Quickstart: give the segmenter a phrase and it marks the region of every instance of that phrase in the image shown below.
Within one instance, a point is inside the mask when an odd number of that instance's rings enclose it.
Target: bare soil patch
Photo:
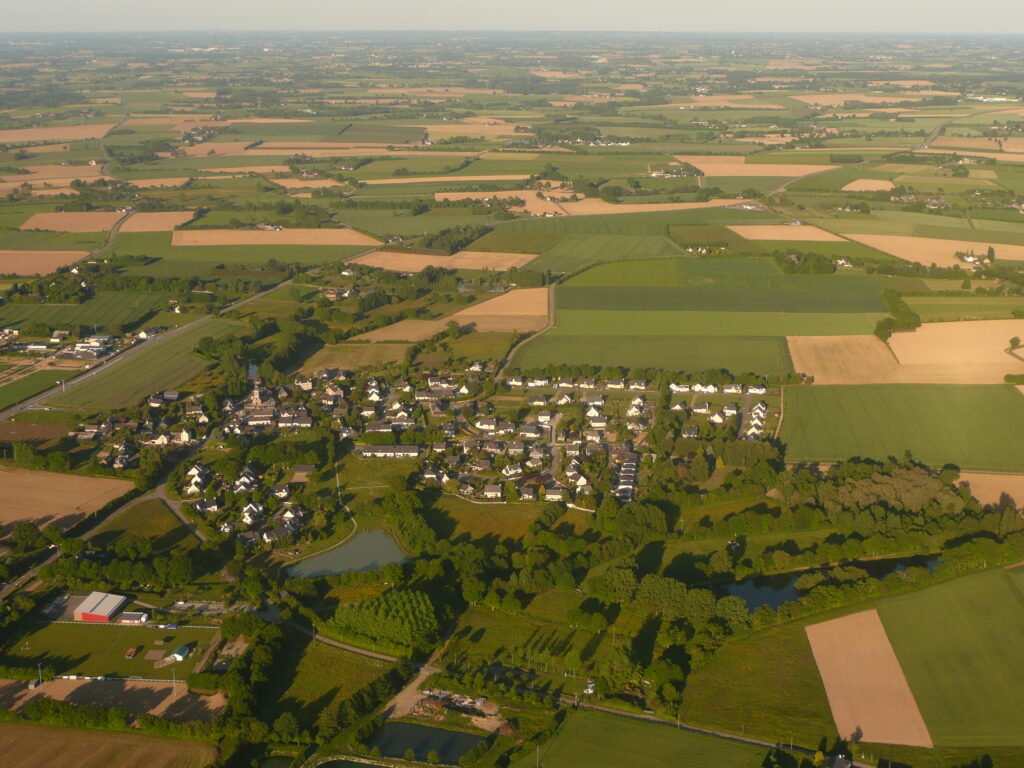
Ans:
[[[843,238],[814,226],[802,225],[737,225],[727,227],[742,237],[749,240],[783,241],[845,242]]]
[[[1024,507],[1024,474],[1006,474],[975,472],[960,472],[960,480],[969,484],[972,495],[984,504],[996,504],[1000,503],[1004,494],[1012,498],[1018,509]]]
[[[176,212],[155,212],[133,213],[120,227],[120,232],[146,232],[169,231],[190,221],[196,215],[191,211],[180,211]]]
[[[877,611],[869,610],[806,627],[806,633],[828,697],[833,716],[840,736],[873,743],[894,744],[932,748],[932,740]]]
[[[963,262],[956,258],[955,253],[972,251],[976,254],[984,255],[990,246],[994,248],[998,259],[1017,261],[1024,261],[1024,246],[999,244],[961,240],[953,240],[907,236],[862,234],[843,234],[846,238],[859,242],[905,260],[927,265],[935,264],[941,267],[965,266]]]
[[[0,250],[0,274],[10,274],[23,276],[32,275],[48,274],[53,272],[59,267],[71,264],[87,256],[88,251],[54,251],[32,250]]]
[[[0,497],[0,524],[7,525],[22,521],[34,522],[41,526],[52,524],[64,529],[132,489],[133,484],[125,480],[89,477],[41,471],[0,467],[0,488],[4,489]]]
[[[183,681],[177,684],[142,680],[77,680],[55,679],[43,683],[39,688],[29,689],[25,681],[0,681],[0,700],[6,707],[19,710],[35,698],[46,698],[68,702],[81,706],[115,706],[125,708],[133,717],[148,713],[175,721],[201,720],[208,721],[226,706],[226,698],[220,693],[210,696],[202,696],[188,692],[187,686]]]
[[[323,229],[245,230],[177,230],[172,235],[172,246],[257,245],[364,245],[369,246],[378,245],[379,241],[352,229]]]
[[[507,174],[505,175],[492,175],[432,176],[411,176],[393,177],[378,179],[367,179],[362,182],[367,185],[426,183],[465,182],[508,181],[522,181],[530,178],[529,174]],[[414,153],[418,155],[424,153]]]
[[[2,723],[0,727],[0,751],[5,757],[5,768],[130,768],[141,766],[148,768],[201,768],[213,764],[217,758],[217,751],[214,745],[205,742],[158,738],[141,734],[42,726],[24,723]]]
[[[0,441],[26,441],[35,444],[43,444],[62,437],[68,433],[70,428],[66,426],[54,424],[38,424],[8,421],[0,423]]]
[[[405,272],[418,272],[429,266],[442,267],[448,269],[459,269],[476,270],[487,269],[504,271],[513,266],[520,267],[538,257],[534,254],[462,251],[452,255],[438,255],[407,253],[388,251],[376,251],[356,258],[353,262],[384,269]]]
[[[100,138],[116,125],[114,124],[92,124],[90,125],[12,129],[0,131],[0,142],[5,144],[12,143],[29,142],[86,140]]]
[[[895,185],[891,181],[875,179],[856,179],[843,186],[841,191],[856,192],[888,191],[893,189]]]
[[[118,212],[50,212],[34,214],[18,228],[24,230],[44,230],[62,232],[93,232],[108,231],[125,215]]]

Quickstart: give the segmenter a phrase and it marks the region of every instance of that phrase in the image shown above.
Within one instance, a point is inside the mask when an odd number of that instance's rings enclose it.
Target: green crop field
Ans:
[[[565,235],[557,234],[508,232],[499,230],[490,232],[468,246],[467,250],[475,251],[525,253],[542,254],[557,245]]]
[[[35,621],[20,624],[21,634],[12,632],[0,660],[0,664],[35,669],[36,665],[52,666],[58,674],[105,675],[154,679],[167,679],[173,671],[182,680],[191,672],[213,638],[215,630],[183,626],[173,630],[131,625],[84,623],[46,623]],[[165,655],[181,645],[190,645],[193,651],[185,660],[163,668],[154,668],[154,662],[145,660],[146,652],[158,650]],[[124,659],[125,650],[131,647],[141,647],[133,659]]]
[[[532,340],[518,351],[512,361],[513,366],[525,370],[560,364],[664,368],[668,370],[695,371],[724,368],[736,373],[754,372],[771,375],[793,372],[785,338],[771,336],[743,337],[608,335],[559,335],[549,332]]]
[[[17,327],[30,323],[39,323],[54,327],[79,326],[103,326],[109,328],[122,325],[130,325],[153,311],[167,307],[167,301],[173,294],[158,292],[102,291],[81,304],[45,304],[11,303],[0,306],[0,325]]]
[[[135,535],[148,539],[152,544],[154,551],[159,553],[180,552],[199,546],[200,541],[174,514],[160,499],[151,499],[137,503],[105,522],[90,534],[89,539],[99,546],[108,547],[124,536]]]
[[[1020,713],[1024,707],[1024,656],[1021,652],[1021,639],[1024,635],[1024,595],[1003,568],[957,579],[880,602],[878,608],[890,640],[935,744],[943,746],[1024,746],[1024,730],[1020,726]]]
[[[209,363],[190,352],[199,340],[206,336],[221,337],[228,335],[244,326],[217,318],[206,318],[180,332],[166,334],[146,344],[129,358],[99,372],[81,383],[47,399],[46,405],[94,410],[127,407],[153,392],[180,387],[204,369]]]
[[[729,311],[696,311],[657,309],[647,310],[613,307],[608,310],[598,309],[557,309],[557,326],[546,335],[564,337],[602,333],[610,336],[637,335],[670,337],[691,336],[786,336],[809,335],[854,335],[871,333],[879,319],[885,317],[884,313]]]
[[[549,768],[572,768],[579,765],[594,768],[618,768],[625,765],[634,768],[662,768],[669,765],[678,768],[756,768],[762,765],[767,753],[765,748],[725,740],[702,734],[680,730],[666,725],[644,722],[604,713],[583,710],[571,714],[552,739],[541,749],[541,763]],[[515,767],[526,768],[533,765],[533,756],[528,756]]]
[[[686,211],[595,215],[530,219],[510,222],[499,226],[501,232],[596,235],[603,234],[638,235],[668,235],[668,227],[690,224],[716,225],[780,223],[782,219],[778,215],[757,211],[735,210],[723,208],[712,208]]]
[[[6,408],[44,391],[60,381],[66,381],[73,378],[78,372],[66,371],[37,371],[8,384],[0,386],[0,409]]]
[[[966,296],[964,297],[907,297],[903,300],[920,316],[923,322],[930,322],[1011,318],[1015,309],[1024,314],[1024,296],[1007,296],[985,297]]]
[[[531,269],[559,272],[572,272],[598,263],[625,260],[658,258],[680,255],[681,249],[666,237],[658,235],[568,235],[530,264]]]
[[[785,414],[780,438],[787,446],[786,459],[793,461],[832,461],[855,457],[887,458],[911,451],[915,459],[934,466],[952,463],[966,469],[1024,472],[1024,454],[1020,450],[1020,435],[1024,433],[1024,396],[1013,387],[1001,385],[866,385],[860,386],[787,387],[785,393]]]
[[[20,250],[57,250],[90,251],[98,249],[106,242],[108,236],[107,232],[58,232],[38,230],[21,230],[14,229],[0,231],[0,240],[3,244],[3,249]]]

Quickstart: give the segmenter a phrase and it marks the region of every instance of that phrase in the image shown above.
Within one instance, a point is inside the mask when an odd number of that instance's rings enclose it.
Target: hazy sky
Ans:
[[[11,1],[4,7],[0,36],[5,32],[48,31],[224,30],[370,30],[393,29],[418,30],[568,30],[901,33],[1024,33],[1024,4],[1018,0],[854,0],[579,0],[365,0],[41,0],[22,2]]]

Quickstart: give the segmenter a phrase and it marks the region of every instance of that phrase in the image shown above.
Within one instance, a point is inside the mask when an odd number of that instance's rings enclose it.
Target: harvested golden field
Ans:
[[[805,225],[734,225],[727,228],[747,240],[784,241],[844,242],[845,239],[817,227]]]
[[[735,156],[680,155],[675,157],[676,160],[691,164],[710,177],[798,177],[833,170],[838,167],[834,165],[749,163],[745,162],[746,158]]]
[[[0,486],[4,490],[0,497],[0,524],[7,525],[22,521],[33,522],[40,526],[52,524],[65,529],[80,519],[126,493],[134,487],[132,483],[126,480],[90,477],[41,471],[0,467]]]
[[[408,176],[377,179],[367,179],[362,182],[367,185],[400,184],[462,182],[513,181],[522,181],[530,178],[529,174],[506,174],[508,175],[452,176]],[[418,155],[423,153],[414,153]]]
[[[401,341],[414,342],[430,338],[446,328],[449,318],[431,320],[407,319],[352,337],[354,341],[387,342]]]
[[[888,346],[874,335],[850,335],[846,336],[804,336],[786,337],[795,371],[813,376],[815,384],[856,384],[895,381],[899,371],[899,363]]]
[[[306,361],[301,370],[307,373],[314,373],[320,370],[333,368],[354,369],[366,366],[380,366],[388,363],[404,361],[407,349],[412,345],[406,343],[343,343],[334,345],[325,345]]]
[[[39,146],[32,146],[30,150],[32,154],[50,153],[59,152],[66,152],[70,150],[70,145],[66,143],[60,143],[56,144],[52,144]]]
[[[704,202],[615,204],[607,202],[598,198],[587,198],[576,202],[568,202],[559,204],[569,215],[575,216],[675,211],[722,207],[740,204],[750,201],[732,198],[715,199]]]
[[[905,260],[927,265],[935,264],[940,267],[964,266],[963,262],[956,258],[955,253],[972,251],[977,254],[984,255],[990,246],[994,248],[998,259],[1016,261],[1024,261],[1024,246],[907,236],[859,234],[843,234],[846,238],[859,242]]]
[[[445,319],[457,321],[462,326],[472,325],[473,330],[484,332],[528,332],[542,329],[548,323],[549,301],[549,288],[527,288],[525,289],[514,289],[494,298],[464,309]]]
[[[109,231],[125,214],[118,212],[50,212],[34,214],[18,228],[24,230],[42,230],[62,232],[92,232]]]
[[[190,221],[195,215],[193,211],[180,211],[176,212],[152,212],[134,213],[120,226],[119,233],[169,231]]]
[[[513,199],[518,198],[524,200],[524,205],[511,207],[512,211],[523,211],[538,215],[550,214],[555,215],[566,215],[567,213],[563,205],[537,196],[537,192],[533,190],[511,190],[507,191],[477,192],[439,192],[434,194],[434,198],[439,201],[454,200],[469,200],[485,201],[493,199]]]
[[[874,179],[856,179],[843,186],[841,191],[854,192],[888,191],[893,189],[895,185],[891,181]]]
[[[384,157],[447,157],[455,159],[477,156],[481,153],[474,151],[453,151],[404,149],[388,150],[383,148],[379,149],[372,149],[356,147],[349,149],[302,149],[300,153],[314,158],[335,157],[363,157],[367,156]],[[283,151],[279,149],[264,149],[262,147],[234,154],[250,157],[263,156],[274,156],[279,157]],[[411,178],[406,181],[419,181],[423,178]],[[455,177],[442,177],[446,179]]]
[[[1005,153],[976,150],[972,150],[959,153],[971,157],[980,157],[1008,163],[1024,163],[1024,153]],[[928,148],[930,149],[915,149],[914,152],[918,154],[938,154],[949,155],[951,150],[947,149]]]
[[[972,472],[960,472],[960,480],[967,483],[971,490],[972,495],[983,504],[999,504],[1004,493],[1010,496],[1018,509],[1024,507],[1024,474],[1011,474]]]
[[[841,738],[851,738],[881,744],[896,744],[932,748],[932,740],[905,676],[877,611],[873,609],[805,627],[806,633],[827,694],[834,721]]]
[[[997,138],[981,137],[965,137],[945,135],[939,137],[928,146],[932,147],[976,149],[994,152],[1002,152],[1017,153],[1024,152],[1024,138],[1018,137],[1001,137]]]
[[[0,250],[0,274],[8,274],[25,276],[30,275],[40,275],[52,273],[59,267],[71,264],[89,255],[87,251],[68,251],[18,250]]]
[[[288,189],[311,189],[344,186],[344,182],[340,182],[333,179],[305,179],[284,178],[280,179],[271,179],[272,182]]]
[[[4,754],[6,768],[131,768],[203,768],[216,762],[217,752],[215,745],[203,742],[160,738],[141,734],[53,727],[24,723],[1,723],[0,728],[0,753]]]
[[[455,269],[478,270],[485,269],[504,271],[514,266],[521,267],[538,256],[534,254],[462,251],[452,255],[438,255],[407,253],[388,251],[376,251],[358,257],[352,262],[379,268],[404,272],[418,272],[429,266],[441,267],[447,269]]]
[[[86,180],[102,177],[102,169],[100,165],[90,165],[86,164],[74,165],[48,164],[48,165],[25,166],[26,174],[8,175],[3,177],[5,181],[27,182],[33,184],[44,181],[81,179]]]
[[[252,246],[261,245],[362,245],[371,246],[378,245],[379,241],[352,229],[321,229],[245,230],[178,230],[173,233],[171,244],[175,246],[201,246],[234,245]]]
[[[194,177],[170,177],[166,178],[139,179],[129,182],[133,185],[141,189],[148,188],[160,188],[179,187],[191,181]]]
[[[101,138],[110,130],[115,127],[115,124],[93,124],[89,125],[48,127],[0,130],[0,143],[6,144],[28,142],[64,141],[84,140]]]
[[[226,156],[243,154],[247,146],[253,142],[250,141],[237,141],[233,142],[205,142],[192,146],[179,148],[185,157]],[[170,156],[170,153],[157,153],[163,156]]]
[[[290,140],[292,141],[265,141],[259,147],[266,149],[306,150],[311,149],[331,150],[336,149],[380,149],[389,147],[408,148],[415,145],[404,143],[362,142],[342,142]]]
[[[787,339],[795,370],[813,376],[816,384],[921,383],[948,384],[1001,384],[1007,373],[1024,373],[1024,363],[1006,352],[1011,336],[1024,337],[1024,320],[984,320],[925,324],[913,332],[895,333],[886,344],[872,335],[793,337]]]

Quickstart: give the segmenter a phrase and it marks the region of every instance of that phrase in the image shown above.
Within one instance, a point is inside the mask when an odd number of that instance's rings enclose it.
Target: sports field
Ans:
[[[241,328],[240,324],[216,318],[205,318],[181,332],[166,334],[130,353],[131,357],[117,363],[61,393],[49,397],[45,402],[49,405],[90,410],[103,410],[125,407],[152,393],[182,386],[206,367],[209,363],[191,352],[199,340],[206,336],[223,337]]]
[[[541,764],[550,768],[574,768],[581,765],[590,768],[617,768],[628,765],[632,768],[662,768],[667,765],[682,768],[760,768],[768,750],[756,746],[728,741],[663,725],[638,721],[603,713],[582,710],[571,714],[555,735],[541,750]],[[533,765],[534,756],[517,763],[514,768],[526,768]]]
[[[1024,433],[1024,395],[1009,385],[888,385],[786,387],[781,437],[788,461],[834,461],[854,457],[883,458],[902,455],[909,449],[916,460],[938,467],[950,462],[965,469],[1024,472],[1024,453],[1020,449],[1020,435]]]
[[[0,386],[0,410],[16,404],[48,389],[59,381],[70,380],[77,373],[73,371],[54,371],[44,370],[31,373],[8,384]]]

